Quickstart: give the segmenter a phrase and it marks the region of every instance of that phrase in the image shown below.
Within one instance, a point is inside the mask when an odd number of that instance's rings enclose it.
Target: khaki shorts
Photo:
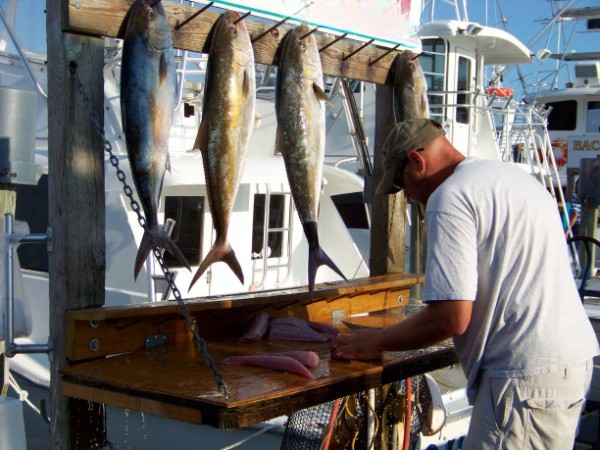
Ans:
[[[510,450],[514,449],[555,450],[572,450],[580,415],[591,382],[593,361],[576,364],[559,371],[540,375],[506,379],[482,377],[473,407],[469,431],[462,446],[462,450]]]

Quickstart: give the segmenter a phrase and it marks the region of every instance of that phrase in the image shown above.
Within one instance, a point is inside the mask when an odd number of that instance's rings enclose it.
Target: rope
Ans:
[[[25,403],[33,410],[39,415],[42,415],[40,410],[28,399],[29,392],[21,388],[16,380],[13,375],[9,371],[9,383],[11,387],[19,396],[19,400]]]
[[[239,441],[226,447],[221,448],[220,450],[230,450],[244,444],[252,439],[253,439],[266,432],[270,431],[274,429],[283,426],[280,424],[275,424],[268,427],[266,427],[251,435]]]

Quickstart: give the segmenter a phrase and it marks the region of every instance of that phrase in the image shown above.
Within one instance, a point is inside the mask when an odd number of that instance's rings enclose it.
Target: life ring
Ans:
[[[561,168],[567,164],[568,158],[568,145],[567,141],[562,140],[558,140],[551,143],[555,161],[557,168]]]
[[[513,95],[514,91],[514,90],[510,88],[496,87],[492,87],[487,89],[487,94],[492,95],[495,93],[497,97],[508,97]]]

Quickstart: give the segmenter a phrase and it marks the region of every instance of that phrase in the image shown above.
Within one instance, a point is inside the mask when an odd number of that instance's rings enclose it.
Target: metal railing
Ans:
[[[5,312],[6,346],[5,352],[7,357],[12,357],[19,353],[49,353],[51,349],[50,344],[16,344],[14,336],[14,288],[13,277],[14,249],[16,244],[32,243],[37,244],[46,243],[49,252],[52,250],[52,234],[49,228],[46,234],[41,233],[22,235],[16,235],[13,231],[13,215],[8,212],[5,216],[4,228],[5,258],[5,299],[6,297]]]

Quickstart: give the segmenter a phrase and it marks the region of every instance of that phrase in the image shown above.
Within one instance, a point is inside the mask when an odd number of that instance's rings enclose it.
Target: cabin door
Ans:
[[[472,91],[474,91],[476,76],[475,77],[476,61],[474,52],[456,46],[454,49],[450,49],[447,80],[448,84],[448,104],[453,106],[447,110],[447,115],[448,121],[446,124],[448,134],[452,142],[460,151],[469,155],[471,154],[472,137],[471,132],[473,125],[474,116],[471,106],[473,99]]]

